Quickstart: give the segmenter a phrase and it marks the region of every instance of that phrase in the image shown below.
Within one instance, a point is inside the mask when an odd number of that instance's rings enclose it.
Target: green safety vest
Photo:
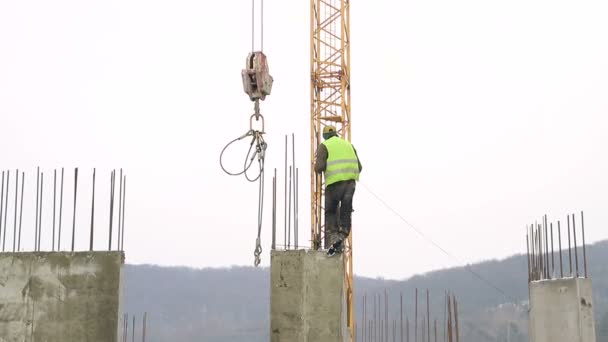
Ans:
[[[337,137],[333,137],[322,142],[326,147],[328,151],[327,163],[325,173],[325,182],[327,186],[340,181],[353,180],[359,180],[359,166],[356,154],[352,145],[347,141]]]

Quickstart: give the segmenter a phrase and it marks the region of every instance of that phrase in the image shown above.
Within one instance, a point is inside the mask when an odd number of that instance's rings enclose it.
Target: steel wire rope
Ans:
[[[246,179],[250,182],[258,181],[259,185],[258,190],[258,203],[257,232],[256,243],[254,251],[254,265],[257,267],[261,262],[262,247],[261,244],[261,234],[263,219],[264,182],[265,160],[265,155],[267,144],[263,138],[262,132],[251,129],[246,133],[226,144],[220,154],[220,165],[223,171],[229,175],[234,176],[244,175]],[[249,136],[253,136],[243,164],[243,170],[238,172],[230,172],[224,167],[223,158],[225,151],[234,143]],[[247,172],[252,166],[257,158],[259,168],[259,172],[255,178],[250,178]],[[255,143],[255,151],[253,150]]]
[[[442,247],[432,239],[426,235],[407,220],[384,200],[375,193],[364,183],[360,182],[367,191],[387,208],[388,210],[392,212],[402,221],[428,242],[432,244],[446,255],[460,263],[461,261]],[[475,277],[504,296],[506,298],[516,303],[518,301],[512,297],[499,287],[473,270],[468,263],[464,268]]]

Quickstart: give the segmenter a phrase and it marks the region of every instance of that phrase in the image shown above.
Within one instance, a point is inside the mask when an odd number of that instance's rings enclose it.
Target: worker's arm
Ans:
[[[316,153],[315,168],[316,173],[321,173],[325,171],[327,162],[328,152],[326,147],[324,144],[320,144],[317,149]]]
[[[360,173],[362,170],[362,165],[358,156],[356,149],[355,149],[353,145],[353,149],[357,158],[359,171]]]

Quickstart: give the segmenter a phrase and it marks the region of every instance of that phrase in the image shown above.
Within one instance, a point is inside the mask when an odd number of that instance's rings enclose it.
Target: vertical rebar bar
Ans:
[[[393,319],[393,331],[392,329],[393,342],[396,342],[396,321],[397,320]]]
[[[551,264],[549,261],[549,225],[547,219],[547,215],[545,215],[545,252],[546,260],[545,267],[547,270],[547,279],[551,279],[551,270],[550,266]]]
[[[570,223],[570,217],[569,214],[567,218],[568,226],[568,247],[569,259],[570,273],[570,277],[572,277],[573,273],[572,264],[571,245]]]
[[[295,188],[296,188],[295,183],[296,185],[296,177],[295,156],[295,135],[296,134],[292,133],[292,167],[293,177],[292,175],[293,181],[293,222],[294,244],[295,247],[296,243],[296,226],[295,220],[296,222],[295,213],[295,208],[296,198],[297,196]]]
[[[410,342],[409,325],[409,319],[406,314],[406,342]]]
[[[531,280],[531,276],[530,261],[530,250],[529,239],[529,235],[530,234],[526,233],[526,239],[527,255],[526,253],[527,259],[528,278],[528,282],[532,281]]]
[[[288,228],[288,239],[287,248],[290,249],[291,245],[291,222],[292,216],[291,218],[292,208],[291,206],[292,202],[292,181],[293,183],[292,176],[292,168],[293,167],[289,166],[289,183],[288,210],[288,222],[287,220]]]
[[[21,250],[20,246],[21,238],[22,223],[23,205],[24,191],[25,175],[23,171],[22,173],[22,179],[21,196],[20,200],[19,221],[19,229],[17,247],[17,251]]]
[[[546,262],[545,263],[546,273],[546,277],[547,279],[551,279],[550,268],[549,257],[549,253],[548,232],[548,225],[547,216],[545,215],[544,223],[544,227],[545,247],[545,258]]]
[[[114,203],[115,180],[115,170],[112,170],[110,176],[110,199],[109,220],[109,228],[108,251],[112,250],[113,225]]]
[[[55,249],[55,245],[56,221],[56,179],[57,174],[56,169],[54,169],[53,186],[53,214],[52,235],[52,250],[54,253]]]
[[[284,210],[284,247],[286,250],[288,245],[287,238],[288,234],[287,229],[287,191],[288,173],[287,175],[288,170],[287,166],[288,156],[288,138],[286,134],[285,136],[285,147],[284,170],[284,204],[283,202]]]
[[[555,270],[555,266],[554,247],[554,243],[553,226],[551,222],[550,226],[551,244],[551,266],[552,270],[551,271],[552,275],[554,274]]]
[[[298,247],[299,241],[298,242],[299,236],[299,168],[296,168],[295,186],[294,207],[294,242],[295,248],[297,251]]]
[[[121,247],[120,243],[121,237],[121,232],[122,226],[121,228],[122,218],[122,204],[123,182],[123,174],[122,169],[121,167],[119,178],[120,176],[119,187],[119,203],[118,207],[119,213],[118,211],[117,238],[117,242],[118,250],[121,251]]]
[[[272,190],[272,237],[271,250],[275,250],[276,248],[276,187],[277,183],[276,181],[277,173],[277,169],[275,168],[274,170]]]
[[[579,276],[579,268],[578,261],[577,242],[576,231],[576,227],[575,220],[576,222],[575,214],[572,214],[573,235],[574,242],[575,258],[575,263],[576,267],[575,269],[577,279]]]
[[[74,185],[74,193],[73,214],[73,223],[72,236],[71,247],[71,251],[74,252],[75,244],[75,240],[76,212],[77,195],[78,175],[78,168],[75,168]]]
[[[3,216],[4,200],[4,196],[5,176],[5,171],[2,171],[2,176],[1,183],[2,183],[0,187],[1,188],[0,193],[0,240],[2,236],[2,228],[3,222],[2,220]]]
[[[434,319],[434,342],[437,342],[437,321],[438,320]]]
[[[37,251],[38,231],[38,221],[39,209],[38,211],[39,201],[40,181],[40,174],[39,167],[37,168],[36,189],[36,196],[35,217],[35,226],[34,247],[34,251]]]
[[[581,212],[581,218],[582,238],[583,255],[584,271],[584,277],[587,278],[588,276],[587,267],[586,248],[585,235],[584,218],[584,214],[582,210]]]
[[[122,233],[121,240],[121,249],[119,249],[124,251],[124,246],[125,226],[126,206],[126,191],[127,177],[125,174],[123,182],[123,195],[122,206],[123,204],[122,213],[122,228],[121,235]]]
[[[7,170],[7,178],[6,189],[4,206],[5,204],[4,211],[4,215],[3,228],[1,227],[3,229],[2,238],[2,249],[3,253],[5,250],[7,223],[8,204],[9,200],[10,182],[10,170]]]
[[[58,238],[57,243],[58,247],[58,251],[61,251],[61,239],[62,223],[62,219],[63,199],[64,177],[64,170],[63,166],[61,170],[60,199],[59,217],[58,230]]]
[[[93,252],[94,232],[94,219],[95,199],[95,194],[96,174],[96,170],[94,167],[93,171],[92,188],[92,197],[91,214],[90,235],[90,241],[89,250]]]
[[[38,236],[38,240],[37,245],[38,251],[41,251],[41,243],[42,227],[43,207],[43,196],[44,172],[41,172],[40,177],[40,196],[39,215]]]
[[[132,332],[132,342],[135,342],[135,338],[136,322],[136,315],[133,315],[133,319]]]
[[[18,203],[19,183],[19,171],[17,168],[16,173],[16,177],[15,194],[14,215],[14,221],[13,242],[13,248],[12,250],[14,254],[16,251],[16,247],[17,227],[17,221]]]
[[[558,245],[559,253],[560,273],[560,278],[563,278],[563,263],[562,254],[561,235],[561,225],[559,219],[557,223],[558,227]]]

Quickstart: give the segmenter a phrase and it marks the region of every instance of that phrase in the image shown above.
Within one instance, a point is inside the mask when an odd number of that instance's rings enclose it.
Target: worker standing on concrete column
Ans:
[[[317,148],[315,167],[316,173],[324,173],[325,181],[325,242],[330,245],[327,252],[330,257],[343,251],[343,241],[350,235],[351,225],[352,203],[356,186],[362,167],[356,151],[351,143],[339,137],[334,126],[324,126],[323,135],[324,140]],[[338,219],[338,207],[340,216]]]

